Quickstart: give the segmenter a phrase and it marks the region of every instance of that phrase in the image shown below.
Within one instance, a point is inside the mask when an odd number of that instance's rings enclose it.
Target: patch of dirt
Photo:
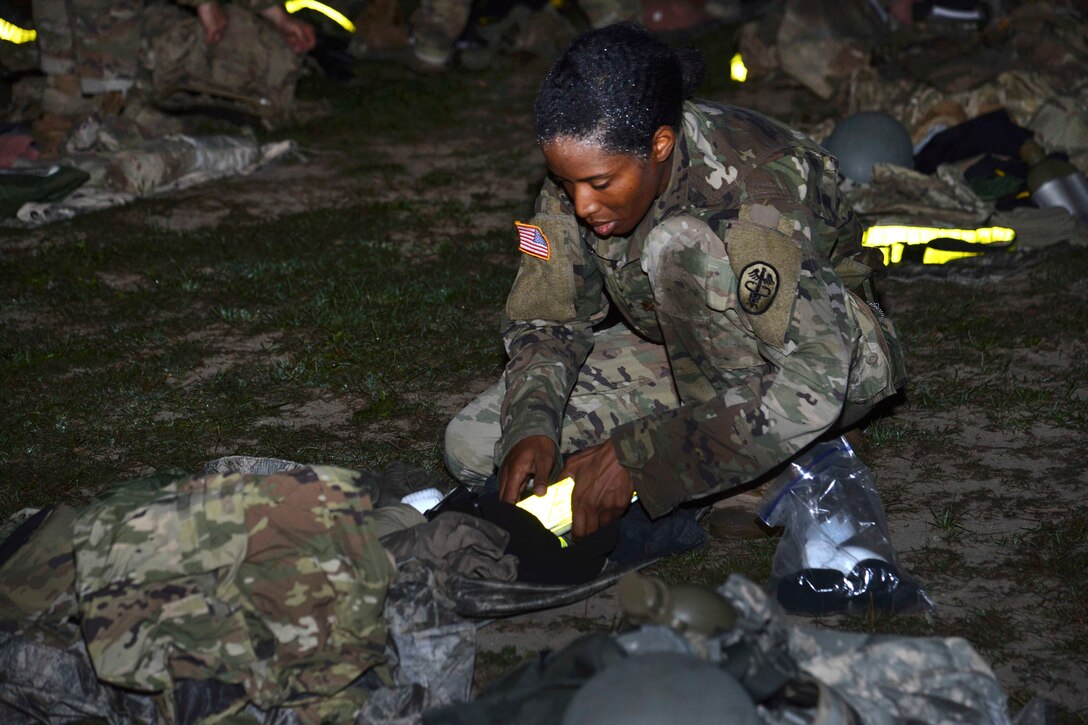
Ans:
[[[168,378],[167,382],[185,388],[192,388],[198,383],[239,365],[246,364],[269,365],[285,357],[273,354],[279,335],[275,333],[267,333],[250,338],[239,338],[224,327],[212,327],[204,330],[197,334],[187,336],[183,339],[206,347],[209,353],[199,364],[179,379]]]
[[[100,271],[95,274],[103,283],[112,289],[123,292],[128,291],[134,291],[147,286],[148,281],[144,276],[136,274],[122,274]]]
[[[215,182],[217,193],[209,194],[206,186],[195,186],[169,195],[173,207],[162,213],[147,215],[146,222],[151,226],[174,231],[189,231],[214,227],[227,216],[263,221],[301,212],[317,207],[328,208],[345,203],[352,196],[353,186],[339,168],[343,161],[337,156],[321,155],[294,162],[288,160],[271,164],[250,175]]]
[[[903,490],[901,502],[888,518],[893,539],[906,566],[917,570],[937,606],[939,621],[961,623],[962,635],[975,642],[1009,691],[1047,696],[1076,712],[1088,708],[1088,661],[1073,646],[1070,636],[1084,637],[1083,622],[1071,623],[1059,601],[1074,582],[1057,581],[1046,555],[1032,540],[1033,533],[1081,508],[1088,480],[1081,429],[1048,422],[1028,400],[1003,411],[1000,403],[984,395],[967,395],[964,403],[937,415],[910,401],[891,416],[890,421],[930,434],[892,447],[884,446],[869,462],[881,490]],[[1045,349],[995,346],[988,354],[1009,359],[1007,386],[1023,388],[1025,397],[1049,390],[1063,390],[1071,383],[1061,372],[1088,353],[1088,343],[1082,337],[1065,336],[1060,347]],[[961,340],[943,339],[905,351],[914,381],[934,380],[947,386],[953,371],[932,365],[943,358],[959,359]],[[1024,272],[1012,283],[986,288],[1004,315],[1030,317],[1030,310],[1041,301],[1027,283],[1029,272]],[[893,319],[911,316],[935,290],[908,284],[892,284],[887,295]],[[980,372],[982,363],[957,367],[964,390],[991,373]],[[948,551],[947,566],[932,565],[933,552]],[[1083,306],[1085,293],[1068,289],[1062,294],[1078,296]],[[986,636],[999,622],[1002,637]]]
[[[297,404],[290,404],[282,406],[277,410],[277,415],[264,418],[257,421],[257,425],[278,425],[296,429],[308,427],[314,427],[326,429],[340,427],[349,421],[352,411],[352,406],[349,402],[342,399],[334,399],[325,398]]]

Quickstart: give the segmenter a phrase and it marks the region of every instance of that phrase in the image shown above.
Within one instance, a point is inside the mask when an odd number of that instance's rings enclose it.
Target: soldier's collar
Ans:
[[[681,124],[672,155],[669,181],[665,190],[654,202],[652,215],[655,223],[674,213],[678,209],[687,207],[689,186],[688,178],[689,156],[687,139]]]

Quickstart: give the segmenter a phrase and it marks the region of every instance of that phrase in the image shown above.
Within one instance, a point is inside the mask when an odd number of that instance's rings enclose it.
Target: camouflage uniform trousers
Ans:
[[[594,347],[581,369],[564,413],[560,445],[561,454],[571,453],[604,440],[617,425],[679,406],[665,347],[645,340],[622,323],[594,333]],[[448,425],[445,436],[446,465],[453,476],[466,485],[482,485],[495,471],[495,449],[501,435],[500,410],[506,391],[505,380],[501,379],[463,409]]]
[[[89,95],[128,90],[134,83],[137,75],[143,2],[129,0],[34,0],[32,6],[38,37],[41,70],[48,75],[78,74],[82,92]]]
[[[472,0],[422,0],[420,6],[412,15],[412,37],[415,54],[422,60],[434,65],[441,65],[447,61],[452,51],[453,44],[466,28],[472,9]],[[580,0],[579,5],[594,29],[625,20],[641,20],[640,0]]]
[[[230,21],[223,39],[213,47],[204,42],[204,32],[196,17],[171,4],[157,3],[148,6],[145,12],[140,60],[149,88],[160,107],[183,111],[190,102],[238,110],[275,123],[285,121],[294,102],[294,94],[304,58],[292,52],[272,24],[256,14],[236,5],[224,6]]]

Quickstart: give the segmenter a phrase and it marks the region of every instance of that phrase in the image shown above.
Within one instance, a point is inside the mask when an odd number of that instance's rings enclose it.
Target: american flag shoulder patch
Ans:
[[[519,238],[519,251],[544,260],[549,260],[551,252],[550,243],[540,228],[534,225],[514,221],[517,229]]]

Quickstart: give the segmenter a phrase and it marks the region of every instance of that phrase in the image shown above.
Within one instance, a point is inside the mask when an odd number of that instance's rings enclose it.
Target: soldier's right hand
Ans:
[[[275,26],[281,37],[291,50],[299,55],[306,53],[314,48],[316,44],[316,32],[311,24],[294,18],[288,14],[282,5],[272,5],[259,13]]]
[[[216,45],[221,41],[229,25],[229,18],[224,10],[216,0],[197,5],[197,15],[205,34],[205,44],[210,45]]]
[[[534,479],[534,494],[544,495],[555,465],[557,453],[555,444],[549,437],[536,435],[524,438],[513,446],[502,463],[499,473],[499,494],[502,501],[513,504],[518,501],[530,478]]]

